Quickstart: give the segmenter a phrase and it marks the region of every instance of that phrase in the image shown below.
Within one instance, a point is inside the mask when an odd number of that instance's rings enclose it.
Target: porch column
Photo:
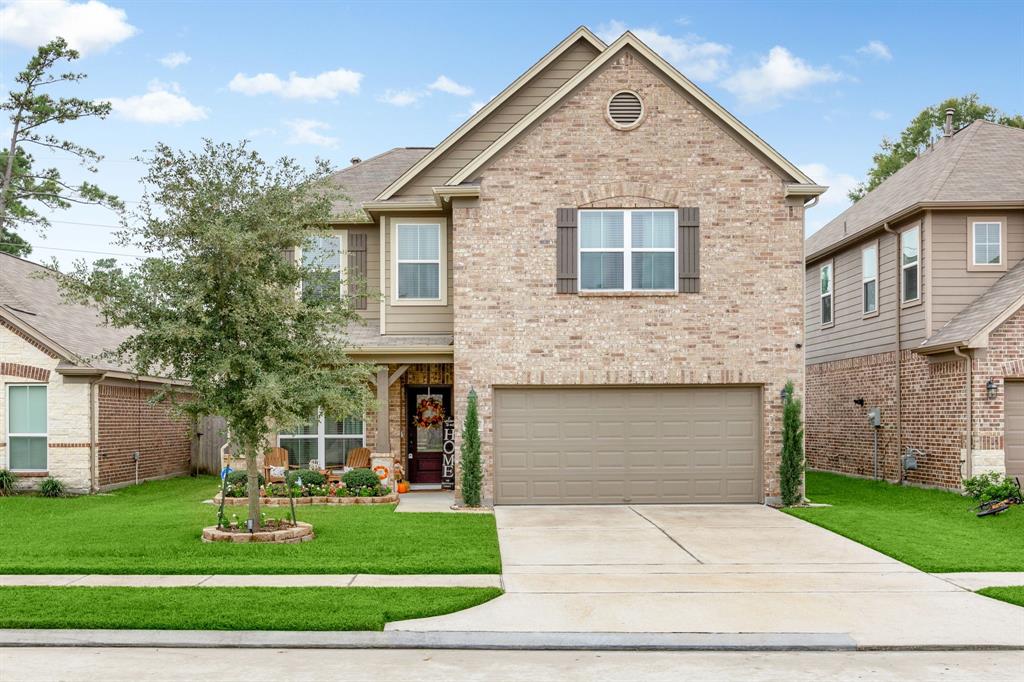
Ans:
[[[376,383],[378,404],[376,444],[375,451],[379,453],[391,453],[390,439],[389,388],[389,374],[387,365],[377,369],[377,379]]]

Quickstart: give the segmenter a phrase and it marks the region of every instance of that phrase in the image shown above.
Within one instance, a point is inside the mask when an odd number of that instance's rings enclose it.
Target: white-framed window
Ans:
[[[862,312],[864,316],[870,316],[878,313],[878,242],[876,241],[863,247],[861,252],[862,258]]]
[[[321,416],[313,419],[288,433],[279,433],[278,438],[278,446],[288,451],[290,465],[307,468],[310,461],[315,461],[319,468],[345,466],[349,452],[353,449],[365,446],[365,422],[359,418],[332,419]]]
[[[820,280],[820,320],[823,327],[832,325],[834,321],[833,318],[833,291],[834,287],[833,274],[833,264],[831,261],[822,265],[819,272]]]
[[[901,255],[901,302],[906,303],[920,301],[920,228],[916,226],[900,233]]]
[[[308,300],[340,300],[342,295],[341,286],[344,268],[344,233],[321,235],[310,238],[300,250],[301,263],[306,267],[320,270],[314,276],[301,282],[301,295]]]
[[[9,384],[7,396],[7,445],[9,469],[17,471],[46,471],[48,464],[47,459],[48,437],[47,402],[47,386],[43,384]]]
[[[446,221],[441,219],[392,218],[393,282],[392,303],[403,305],[443,305],[447,304],[447,284],[445,260],[446,246]]]
[[[675,209],[655,209],[651,210],[580,210],[579,215],[578,242],[578,257],[579,287],[581,291],[678,291],[678,285],[678,221]]]
[[[1006,269],[1006,219],[1000,217],[968,218],[969,232],[969,254],[968,269],[974,271],[1001,271]]]

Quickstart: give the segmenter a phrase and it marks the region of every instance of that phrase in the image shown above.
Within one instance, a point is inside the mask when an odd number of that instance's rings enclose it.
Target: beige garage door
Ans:
[[[495,388],[495,491],[497,504],[594,504],[758,502],[762,500],[760,478],[760,390],[746,387],[547,387],[543,388]]]
[[[1006,382],[1005,395],[1006,399],[1005,414],[1005,463],[1007,475],[1019,477],[1024,483],[1024,382]]]

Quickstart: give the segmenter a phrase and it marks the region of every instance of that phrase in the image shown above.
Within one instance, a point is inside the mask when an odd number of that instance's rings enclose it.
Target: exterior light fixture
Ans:
[[[780,391],[780,399],[783,403],[787,402],[790,396],[789,392],[785,386]]]
[[[989,399],[994,399],[997,395],[998,385],[994,379],[990,378],[986,384],[986,394]]]

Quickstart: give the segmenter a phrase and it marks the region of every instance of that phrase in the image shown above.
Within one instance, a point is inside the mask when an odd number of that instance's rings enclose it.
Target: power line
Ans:
[[[147,258],[148,256],[139,255],[97,251],[75,249],[43,246],[30,245],[33,250],[37,249],[57,251],[110,256],[141,259]],[[21,243],[14,243],[0,242],[0,246],[10,246],[21,247],[25,245]]]

